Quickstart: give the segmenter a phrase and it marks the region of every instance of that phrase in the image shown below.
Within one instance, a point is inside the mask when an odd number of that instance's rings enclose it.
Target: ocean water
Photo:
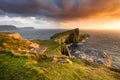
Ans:
[[[88,38],[84,44],[85,47],[88,48],[93,48],[101,50],[106,52],[111,55],[113,59],[113,63],[112,66],[116,68],[119,68],[120,70],[120,31],[108,30],[110,31],[104,30],[83,30],[79,31],[82,33],[86,33],[90,34],[89,40]],[[29,39],[38,39],[43,40],[51,38],[49,37],[56,33],[66,31],[66,30],[53,29],[51,30],[52,29],[45,30],[35,29],[37,30],[31,29],[27,30],[13,30],[8,32],[17,32],[20,33],[22,37]],[[7,32],[9,31],[5,31]]]
[[[86,32],[90,34],[90,36],[88,40],[85,40],[87,41],[83,44],[87,47],[90,48],[96,48],[96,49],[104,51],[111,55],[113,60],[112,67],[114,67],[120,69],[120,31],[118,30],[114,31],[116,30],[112,30],[106,31],[108,30],[104,31],[106,30],[95,30],[97,31],[93,30],[95,31],[90,30],[92,31],[84,31],[82,32]]]
[[[23,38],[30,39],[38,39],[43,40],[50,39],[50,36],[55,35],[53,34],[60,32],[65,31],[67,30],[59,29],[18,29],[20,30],[15,30],[3,31],[0,32],[15,32],[20,33],[20,34]]]

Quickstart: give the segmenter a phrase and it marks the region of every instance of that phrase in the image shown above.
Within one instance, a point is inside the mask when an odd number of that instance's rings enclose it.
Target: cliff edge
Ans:
[[[75,51],[75,53],[76,55],[78,51],[76,50],[82,50],[80,48],[76,48],[78,47],[78,43],[64,44],[59,44],[59,43],[52,40],[34,40],[30,41],[21,37],[18,33],[0,33],[0,80],[76,80],[74,79],[79,80],[119,80],[120,78],[120,70],[95,64],[87,61],[85,60],[79,59],[75,57],[71,57],[62,55],[59,49],[60,49],[61,45],[64,49],[63,50],[62,48],[63,52],[67,52],[71,53],[71,51]],[[87,51],[86,54],[88,53],[90,55],[96,54],[95,50],[94,49],[94,53],[90,51]],[[74,45],[71,44],[77,44],[77,47]]]
[[[64,43],[68,44],[73,43],[77,43],[83,40],[88,37],[90,36],[87,34],[80,34],[80,32],[79,28],[75,28],[77,29],[70,30],[65,32],[57,33],[50,38],[55,41],[63,44]]]
[[[87,49],[81,48],[82,47],[78,44],[80,43],[84,43],[86,38],[90,37],[89,36],[89,34],[83,33],[81,35],[79,28],[75,28],[77,29],[67,31],[65,32],[57,33],[50,38],[55,41],[60,43],[61,45],[62,43],[61,50],[62,54],[68,56],[73,56],[77,58],[83,59],[88,61],[91,62],[99,64],[103,64],[107,66],[111,66],[112,62],[112,57],[107,53],[106,52],[95,49],[89,48],[91,49]]]

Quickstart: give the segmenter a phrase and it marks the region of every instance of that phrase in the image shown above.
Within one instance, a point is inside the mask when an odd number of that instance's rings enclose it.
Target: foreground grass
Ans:
[[[61,64],[53,61],[51,57],[43,58],[39,58],[41,59],[35,60],[30,58],[17,56],[14,56],[11,52],[7,51],[0,51],[0,80],[119,80],[120,78],[120,72],[118,71],[112,70],[108,68],[103,66],[99,66],[95,64],[89,63],[78,59],[72,58],[69,59],[74,63],[70,64]]]
[[[115,69],[106,67],[101,65],[97,65],[93,63],[90,63],[86,61],[70,57],[66,57],[72,62],[72,64],[68,63],[62,63],[57,61],[53,59],[53,56],[59,56],[64,62],[64,56],[61,54],[60,49],[61,45],[59,43],[55,42],[52,40],[45,40],[44,41],[36,40],[32,41],[40,44],[40,47],[47,47],[48,50],[47,51],[48,53],[44,56],[38,57],[40,58],[35,59],[29,56],[32,53],[20,53],[13,50],[17,50],[18,48],[25,49],[29,48],[29,42],[28,44],[26,40],[15,39],[11,37],[9,37],[5,35],[0,35],[0,80],[120,80],[120,70]]]
[[[47,45],[47,48],[48,56],[57,55],[61,56],[62,54],[60,51],[61,47],[61,43],[60,45],[59,43],[52,40],[32,40],[32,42],[36,42],[37,43],[42,47],[46,47]]]
[[[13,50],[18,50],[19,48],[23,50],[25,49],[29,49],[30,42],[28,40],[22,39],[17,39],[13,37],[8,36],[7,33],[0,33],[0,49],[4,48],[2,49]]]
[[[10,52],[6,51],[2,51],[1,53],[0,51],[0,80],[34,80],[41,79],[45,76],[41,75],[39,75],[38,72],[37,73],[34,69],[33,71],[33,66],[34,66],[31,60],[30,64],[29,62],[28,64],[29,60],[27,58],[23,57],[15,56]]]

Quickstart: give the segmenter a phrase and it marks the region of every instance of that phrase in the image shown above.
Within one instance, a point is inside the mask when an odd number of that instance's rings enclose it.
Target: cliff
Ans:
[[[112,58],[108,53],[95,49],[86,49],[82,48],[82,50],[80,45],[79,47],[79,43],[84,43],[86,38],[90,36],[87,34],[80,34],[80,31],[77,27],[76,29],[67,31],[65,32],[58,33],[52,36],[51,39],[55,41],[60,43],[61,45],[62,43],[61,50],[62,54],[68,56],[75,56],[77,58],[83,59],[89,61],[89,62],[93,62],[99,64],[103,64],[107,66],[111,66],[112,62]]]
[[[34,56],[34,58],[41,56],[41,54],[44,54],[47,49],[46,47],[40,47],[40,45],[34,42],[32,42],[28,40],[21,37],[19,33],[13,33],[7,32],[9,33],[3,32],[1,33],[0,34],[0,50],[5,50],[12,51],[16,53],[16,52],[23,53],[31,53],[33,54],[28,54],[30,58],[31,55],[31,57]],[[20,53],[19,55],[21,55]]]
[[[85,48],[84,46],[77,44],[73,43],[69,45],[67,45],[69,50],[70,50],[70,54],[73,56],[75,56],[77,58],[86,60],[90,62],[92,62],[98,64],[103,64],[109,67],[111,66],[112,62],[112,57],[107,53],[103,51],[93,48]]]
[[[17,29],[16,26],[10,25],[0,25],[0,31],[9,30],[16,30]]]
[[[74,57],[70,57],[59,54],[59,47],[63,46],[64,49],[67,45],[59,44],[59,43],[52,40],[46,40],[42,41],[40,40],[30,41],[23,38],[17,33],[0,33],[0,80],[76,80],[74,79],[79,80],[119,80],[120,78],[120,70],[118,69],[111,68],[100,65],[95,64],[87,61],[86,60],[78,59]],[[67,51],[63,49],[62,48],[63,52],[67,52]],[[71,47],[67,47],[67,49],[69,48]]]
[[[86,38],[90,36],[87,34],[80,34],[80,32],[79,28],[75,28],[77,29],[70,30],[65,32],[57,33],[51,37],[51,39],[57,42],[62,43],[70,44],[71,43],[77,43],[85,39]]]

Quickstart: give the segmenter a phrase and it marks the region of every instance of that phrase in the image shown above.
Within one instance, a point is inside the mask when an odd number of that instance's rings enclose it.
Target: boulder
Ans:
[[[39,48],[39,44],[31,42],[30,47],[33,48]]]

